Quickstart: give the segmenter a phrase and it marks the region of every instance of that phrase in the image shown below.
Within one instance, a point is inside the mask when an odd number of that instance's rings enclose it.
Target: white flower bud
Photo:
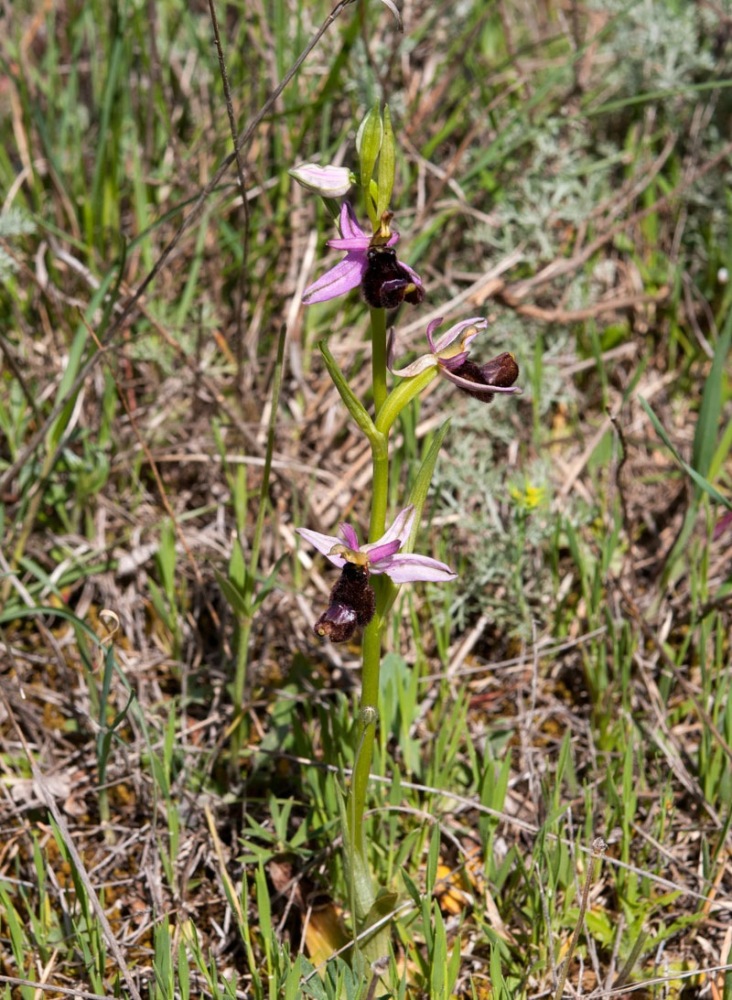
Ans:
[[[304,187],[313,192],[327,198],[335,198],[344,196],[353,184],[351,173],[348,168],[331,165],[322,165],[311,163],[306,163],[289,170],[290,175]]]

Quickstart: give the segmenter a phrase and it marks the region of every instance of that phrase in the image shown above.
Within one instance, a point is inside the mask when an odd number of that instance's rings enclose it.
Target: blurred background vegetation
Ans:
[[[641,996],[731,997],[732,531],[720,498],[731,498],[732,405],[729,388],[732,12],[728,0],[470,0],[403,3],[404,33],[377,0],[346,5],[242,148],[245,201],[230,157],[232,141],[209,7],[161,0],[6,0],[0,6],[0,744],[4,794],[0,808],[0,981],[6,997],[62,996],[318,996],[514,997],[552,995],[577,924],[566,989],[597,997],[642,984]],[[349,428],[316,348],[323,337],[358,392],[368,387],[367,315],[356,295],[303,310],[298,296],[334,257],[324,246],[334,233],[327,212],[288,178],[288,167],[310,159],[353,166],[355,126],[377,100],[389,102],[400,152],[394,206],[404,259],[423,275],[429,299],[395,317],[400,358],[422,350],[428,319],[488,315],[485,356],[511,349],[520,363],[523,396],[482,405],[439,384],[405,417],[396,436],[395,508],[446,416],[452,420],[436,476],[422,545],[460,570],[451,588],[405,588],[388,640],[370,834],[378,876],[399,894],[391,964],[378,983],[348,955],[324,964],[347,940],[348,905],[337,853],[337,784],[358,684],[358,646],[320,647],[309,632],[334,579],[297,547],[295,525],[331,532],[343,518],[363,529],[369,514],[368,447]],[[238,130],[245,131],[328,15],[328,4],[254,0],[216,8]],[[581,888],[596,835],[609,845],[581,917]],[[270,425],[274,433],[271,477],[263,479]]]

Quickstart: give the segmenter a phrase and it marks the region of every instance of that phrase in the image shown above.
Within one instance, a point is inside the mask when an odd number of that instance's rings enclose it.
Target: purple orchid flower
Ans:
[[[454,325],[435,341],[433,334],[442,322],[442,318],[437,318],[428,325],[426,333],[430,351],[403,368],[393,368],[394,340],[393,329],[389,337],[388,351],[390,372],[401,377],[412,377],[433,367],[437,368],[441,375],[475,398],[490,402],[495,392],[512,394],[521,393],[521,389],[513,384],[519,376],[519,368],[512,353],[504,352],[481,366],[470,359],[469,346],[481,330],[487,328],[487,320],[478,317],[462,321]]]
[[[375,594],[368,581],[370,573],[387,575],[397,584],[418,581],[446,582],[457,577],[447,565],[429,557],[399,551],[410,536],[415,515],[414,507],[410,505],[400,512],[391,526],[377,542],[360,546],[356,532],[349,524],[340,525],[340,538],[299,527],[296,531],[341,570],[341,575],[331,591],[328,608],[316,621],[313,630],[318,637],[327,638],[334,642],[344,642],[352,637],[357,627],[364,627],[372,620],[375,610]]]
[[[344,202],[340,216],[341,238],[329,240],[327,245],[332,248],[346,251],[346,256],[305,290],[302,303],[309,305],[338,297],[362,285],[366,302],[375,308],[395,308],[403,299],[417,304],[424,299],[424,289],[420,278],[413,269],[397,260],[393,247],[399,239],[399,234],[384,224],[376,234],[370,235],[360,226],[349,202]]]
[[[365,567],[373,574],[385,574],[396,584],[421,581],[446,582],[455,579],[457,575],[445,564],[427,556],[399,551],[410,537],[415,514],[414,505],[409,505],[400,512],[382,537],[376,542],[360,545],[355,529],[347,524],[340,524],[340,537],[321,533],[305,528],[296,529],[297,533],[324,555],[338,568],[342,568],[348,563]]]

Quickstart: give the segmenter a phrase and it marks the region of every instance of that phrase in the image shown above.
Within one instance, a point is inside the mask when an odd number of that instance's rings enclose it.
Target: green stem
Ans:
[[[364,879],[353,882],[357,923],[364,920],[373,901],[373,889],[367,867],[365,834],[363,822],[377,726],[381,645],[384,620],[383,612],[393,587],[387,578],[371,579],[376,598],[376,613],[364,631],[362,645],[363,664],[361,701],[356,743],[356,753],[347,811],[351,849],[359,855],[360,864],[351,863],[351,870],[364,873]],[[372,423],[368,434],[372,450],[372,499],[369,532],[369,542],[376,541],[385,531],[389,478],[388,434],[382,434]],[[371,309],[372,355],[372,388],[375,414],[377,418],[388,397],[387,382],[386,316],[384,309]]]
[[[373,490],[369,531],[369,542],[373,542],[379,539],[384,533],[385,529],[388,495],[389,465],[388,453],[385,448],[381,454],[372,445],[372,486]]]
[[[385,622],[383,612],[392,584],[387,577],[372,577],[372,584],[376,593],[376,611],[374,617],[364,631],[362,652],[363,662],[361,709],[378,708],[380,654],[381,650],[381,639]]]
[[[372,384],[375,416],[377,417],[387,397],[387,384],[386,380],[387,366],[386,335],[386,313],[384,309],[375,309],[370,309],[371,319],[372,349]]]
[[[373,542],[383,535],[385,529],[388,495],[389,463],[387,434],[379,435],[379,443],[383,446],[376,448],[372,437],[373,490],[369,533],[369,541]],[[372,357],[372,387],[376,421],[388,397],[387,384],[386,315],[385,309],[371,309]]]
[[[284,353],[286,337],[286,327],[283,323],[280,332],[271,395],[271,408],[257,516],[253,535],[250,558],[244,586],[244,603],[251,610],[266,516],[269,512],[269,491],[277,420],[284,365]],[[232,693],[235,712],[242,708],[246,687],[249,653],[249,643],[251,628],[251,612],[239,622],[235,673]],[[232,759],[236,762],[239,747],[237,736],[232,745]]]
[[[357,737],[357,745],[359,749],[354,765],[351,789],[351,800],[349,815],[352,827],[351,832],[352,842],[356,850],[363,854],[365,850],[363,821],[377,722],[382,626],[383,620],[378,611],[364,631],[362,648],[363,664],[361,706]]]
[[[386,620],[386,609],[391,607],[397,589],[386,576],[371,579],[376,595],[376,614],[363,633],[362,650],[363,669],[362,676],[362,691],[356,744],[358,749],[354,764],[349,807],[348,811],[353,845],[363,856],[365,852],[363,821],[378,718],[379,684],[382,637]]]

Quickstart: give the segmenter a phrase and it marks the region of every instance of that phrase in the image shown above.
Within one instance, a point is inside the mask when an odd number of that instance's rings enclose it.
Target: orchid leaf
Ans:
[[[379,411],[376,423],[377,429],[384,434],[388,434],[393,424],[403,409],[431,383],[438,375],[438,370],[435,365],[411,377],[402,379],[389,394]]]
[[[360,943],[361,949],[368,961],[374,962],[389,955],[390,945],[390,919],[394,912],[398,901],[398,896],[395,892],[382,888],[371,906],[361,927],[359,927]],[[363,934],[371,927],[377,927],[371,934]]]
[[[419,472],[410,492],[409,502],[414,505],[416,513],[410,537],[405,546],[405,551],[412,551],[421,519],[422,512],[429,490],[437,459],[441,446],[450,424],[449,418],[442,425],[437,432],[421,465]]]
[[[347,806],[340,786],[336,783],[336,794],[338,802],[344,850],[343,854],[346,883],[349,887],[351,908],[359,925],[364,920],[374,904],[375,896],[371,874],[367,862],[363,826],[351,836],[351,828],[348,821]]]
[[[369,440],[374,450],[378,448],[386,449],[386,441],[384,435],[378,431],[368,413],[352,391],[349,384],[329,350],[324,340],[318,344],[327,369],[346,407],[356,423]]]

